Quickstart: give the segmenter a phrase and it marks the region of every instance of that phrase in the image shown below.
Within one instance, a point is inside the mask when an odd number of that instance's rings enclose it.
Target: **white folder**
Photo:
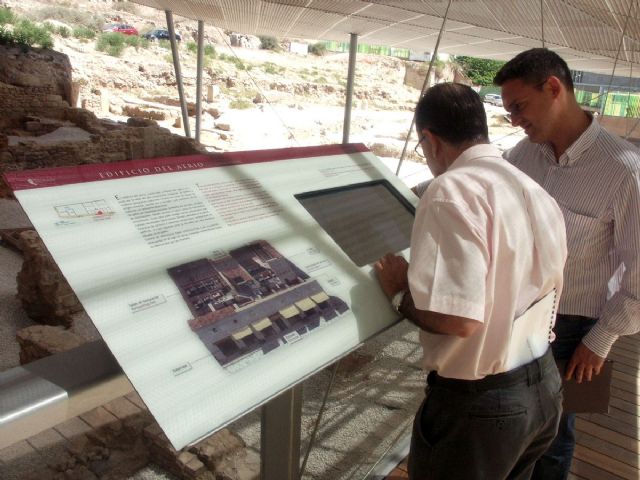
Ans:
[[[505,366],[507,371],[511,370],[539,358],[546,353],[552,338],[552,329],[555,321],[556,299],[556,290],[554,289],[528,308],[526,312],[514,320],[508,352],[507,361]]]

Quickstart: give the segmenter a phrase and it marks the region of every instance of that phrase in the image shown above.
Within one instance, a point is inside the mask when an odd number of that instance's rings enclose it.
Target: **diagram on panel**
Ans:
[[[179,289],[193,316],[189,321],[189,325],[220,364],[225,367],[243,358],[268,353],[285,344],[295,342],[315,329],[337,318],[349,310],[347,304],[339,298],[327,294],[317,281],[311,278],[264,240],[258,240],[230,251],[227,255],[215,259],[203,258],[168,269],[169,274]]]
[[[104,199],[85,202],[53,206],[58,216],[63,219],[78,219],[84,217],[102,218],[112,216],[114,212]]]

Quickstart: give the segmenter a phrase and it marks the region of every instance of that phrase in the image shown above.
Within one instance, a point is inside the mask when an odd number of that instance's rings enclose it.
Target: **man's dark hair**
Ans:
[[[535,48],[522,52],[502,66],[495,76],[493,82],[499,86],[510,80],[518,79],[522,81],[526,84],[535,86],[541,90],[542,84],[551,76],[556,76],[565,86],[569,91],[573,92],[574,88],[570,70],[567,64],[557,53],[545,48]]]
[[[427,129],[449,143],[456,145],[470,141],[481,142],[488,142],[488,130],[485,110],[482,102],[478,94],[468,86],[456,83],[442,83],[429,88],[417,104],[415,112],[417,126],[419,130]]]

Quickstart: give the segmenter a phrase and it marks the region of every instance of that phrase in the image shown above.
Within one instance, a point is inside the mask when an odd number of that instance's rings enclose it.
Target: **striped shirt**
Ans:
[[[567,232],[568,256],[564,273],[564,288],[558,313],[577,315],[600,319],[583,340],[584,345],[601,357],[606,357],[612,345],[619,336],[633,334],[640,331],[640,151],[633,145],[608,132],[595,120],[556,162],[552,146],[548,144],[534,144],[526,138],[504,154],[505,158],[537,181],[558,203],[564,215]]]

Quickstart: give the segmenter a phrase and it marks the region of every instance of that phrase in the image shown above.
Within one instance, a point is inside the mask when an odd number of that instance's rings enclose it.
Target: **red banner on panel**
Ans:
[[[281,160],[363,152],[369,151],[364,144],[346,144],[344,145],[328,145],[222,153],[212,153],[173,157],[165,157],[117,162],[52,168],[35,169],[16,172],[8,172],[4,174],[5,180],[13,191],[64,185],[134,177],[140,176],[236,165],[266,162]]]

